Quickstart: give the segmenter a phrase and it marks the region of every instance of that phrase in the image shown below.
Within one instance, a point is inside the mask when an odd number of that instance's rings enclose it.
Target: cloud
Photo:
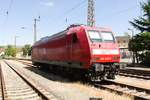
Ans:
[[[43,4],[46,6],[53,6],[54,5],[53,2],[48,2]]]

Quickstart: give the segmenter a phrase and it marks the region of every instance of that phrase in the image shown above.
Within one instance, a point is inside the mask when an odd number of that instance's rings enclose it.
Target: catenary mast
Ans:
[[[95,11],[94,4],[94,0],[88,0],[88,12],[87,25],[90,26],[95,26]]]

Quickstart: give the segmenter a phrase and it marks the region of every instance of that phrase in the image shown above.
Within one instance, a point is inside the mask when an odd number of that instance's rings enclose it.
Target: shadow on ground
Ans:
[[[73,75],[65,73],[66,72],[59,72],[52,70],[51,70],[48,68],[44,68],[32,67],[26,66],[25,68],[35,73],[40,75],[41,76],[53,81],[66,82],[71,82],[69,83],[74,82],[80,82],[78,81],[83,82],[82,80],[78,78],[74,78]]]

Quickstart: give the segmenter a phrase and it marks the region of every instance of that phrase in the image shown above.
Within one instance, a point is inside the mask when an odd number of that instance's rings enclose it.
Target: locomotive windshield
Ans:
[[[108,42],[114,42],[114,38],[112,33],[108,32],[101,32],[101,35],[103,39],[103,41]]]
[[[102,32],[90,30],[88,32],[90,38],[92,42],[114,42],[114,37],[112,33],[110,32]]]
[[[98,31],[88,31],[89,35],[90,38],[92,42],[102,42],[102,39]]]

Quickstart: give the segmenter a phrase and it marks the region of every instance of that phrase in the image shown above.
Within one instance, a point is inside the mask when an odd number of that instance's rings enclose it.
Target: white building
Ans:
[[[4,55],[4,49],[2,48],[0,48],[0,56]]]

